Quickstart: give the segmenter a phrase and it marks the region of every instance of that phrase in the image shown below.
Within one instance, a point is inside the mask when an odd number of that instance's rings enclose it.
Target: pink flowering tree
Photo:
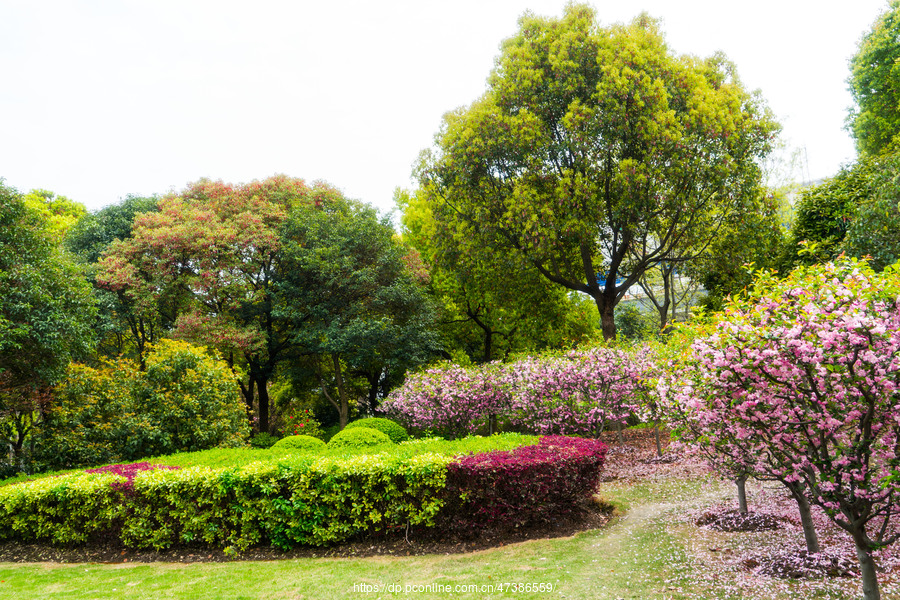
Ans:
[[[865,600],[880,599],[873,552],[897,541],[896,518],[900,496],[900,271],[895,267],[876,275],[865,262],[841,259],[836,263],[797,269],[782,281],[769,273],[759,276],[752,290],[744,297],[732,301],[710,332],[694,341],[691,356],[680,370],[667,395],[699,433],[697,440],[747,467],[751,473],[776,478],[796,485],[811,503],[822,508],[832,521],[852,537],[858,554]]]
[[[502,382],[502,368],[497,362],[476,367],[468,368],[457,365],[445,365],[409,375],[403,385],[393,391],[388,399],[381,404],[380,411],[403,424],[408,428],[453,438],[480,431],[495,432],[497,416],[507,414],[510,400],[508,388]]]
[[[611,425],[622,425],[630,415],[639,411],[647,397],[647,373],[650,357],[645,351],[632,354],[620,349],[600,347],[588,350],[572,351],[566,354],[524,358],[504,365],[497,363],[468,368],[450,365],[411,375],[382,405],[382,410],[408,427],[454,437],[471,433],[497,431],[497,427],[538,434],[598,436]]]
[[[628,354],[619,349],[600,347],[588,350],[572,351],[563,355],[527,358],[508,365],[505,379],[511,390],[510,424],[517,428],[541,434],[580,435],[597,437],[611,424],[623,424],[629,415],[638,409],[637,395],[640,378],[639,369]]]

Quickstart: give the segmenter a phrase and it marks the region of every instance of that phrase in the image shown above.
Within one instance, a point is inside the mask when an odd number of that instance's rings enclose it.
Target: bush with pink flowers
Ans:
[[[381,406],[385,413],[414,431],[424,431],[448,437],[457,437],[472,433],[485,433],[494,422],[502,429],[545,435],[582,435],[595,437],[614,424],[623,424],[630,415],[640,412],[646,404],[648,371],[650,367],[649,351],[628,352],[623,349],[600,347],[591,349],[526,358],[507,364],[496,363],[468,368],[452,365],[427,370],[410,376]]]

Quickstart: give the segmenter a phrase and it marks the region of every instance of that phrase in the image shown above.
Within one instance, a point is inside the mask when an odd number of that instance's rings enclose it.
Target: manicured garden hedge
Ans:
[[[120,532],[122,541],[130,547],[164,549],[180,543],[196,543],[239,550],[264,543],[284,549],[300,545],[325,545],[405,525],[458,530],[474,526],[519,526],[567,512],[592,493],[605,455],[605,446],[596,440],[550,437],[541,439],[539,445],[458,457],[435,453],[410,454],[415,444],[396,446],[397,451],[347,457],[303,454],[231,468],[188,467],[176,470],[165,469],[107,468],[107,472],[70,474],[0,488],[0,539],[45,540],[56,543],[83,542],[96,532]]]

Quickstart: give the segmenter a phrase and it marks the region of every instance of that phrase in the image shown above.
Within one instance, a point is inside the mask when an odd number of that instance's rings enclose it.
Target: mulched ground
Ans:
[[[707,512],[696,521],[697,525],[711,528],[720,531],[735,532],[739,531],[746,532],[775,530],[782,528],[785,520],[772,515],[750,511],[746,513],[741,513],[736,510],[728,510],[724,512]]]

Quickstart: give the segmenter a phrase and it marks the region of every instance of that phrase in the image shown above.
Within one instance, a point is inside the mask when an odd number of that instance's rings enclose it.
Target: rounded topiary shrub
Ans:
[[[390,438],[384,433],[375,429],[360,427],[354,428],[346,428],[332,437],[328,444],[328,448],[339,449],[346,449],[351,450],[368,448],[386,444],[393,444]]]
[[[312,451],[318,451],[325,447],[325,443],[321,439],[306,435],[297,435],[293,436],[288,436],[281,439],[271,447],[275,448],[296,449]]]
[[[409,436],[405,428],[401,425],[389,419],[383,418],[365,418],[349,423],[344,429],[359,428],[368,428],[380,431],[388,436],[392,442],[399,443],[408,440]]]

